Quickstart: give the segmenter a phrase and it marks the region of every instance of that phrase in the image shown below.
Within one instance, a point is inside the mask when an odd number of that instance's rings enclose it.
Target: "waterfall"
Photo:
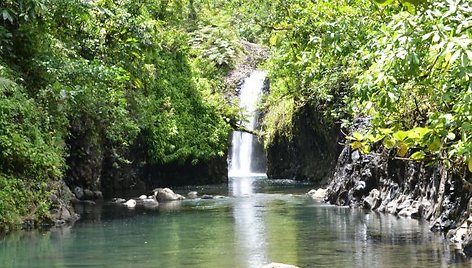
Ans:
[[[234,131],[232,135],[232,151],[230,160],[229,171],[229,176],[246,176],[255,173],[265,172],[265,170],[255,170],[252,166],[253,158],[259,156],[254,156],[254,147],[260,145],[256,137],[246,132]],[[244,124],[244,127],[248,130],[254,130],[256,126],[256,116],[257,104],[263,88],[266,77],[266,72],[256,70],[251,73],[250,76],[245,79],[240,89],[239,100],[240,98],[240,106],[245,112],[247,120]]]

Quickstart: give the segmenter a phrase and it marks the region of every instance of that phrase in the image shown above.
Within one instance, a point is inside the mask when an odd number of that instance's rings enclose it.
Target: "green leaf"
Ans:
[[[364,139],[364,135],[359,132],[355,132],[351,135],[353,135],[354,139],[358,141],[362,141]]]
[[[425,153],[423,151],[419,151],[414,153],[410,156],[411,159],[416,160],[423,160],[425,157]]]
[[[431,130],[427,128],[421,127],[417,127],[410,130],[410,131],[416,135],[417,135],[417,138],[421,139],[426,135],[431,132]]]
[[[383,144],[386,149],[392,149],[395,145],[395,141],[393,139],[389,138],[385,139],[384,138]]]
[[[472,171],[472,157],[470,160],[469,158],[468,164],[468,168],[471,173]]]
[[[439,151],[441,147],[441,142],[439,138],[437,137],[433,137],[433,139],[427,146],[430,151],[435,152]]]
[[[375,135],[369,134],[367,137],[368,141],[372,143],[375,143],[385,138],[385,135],[378,134],[374,136]]]
[[[392,136],[397,140],[400,141],[404,141],[408,136],[408,132],[400,130],[400,131],[395,132]]]

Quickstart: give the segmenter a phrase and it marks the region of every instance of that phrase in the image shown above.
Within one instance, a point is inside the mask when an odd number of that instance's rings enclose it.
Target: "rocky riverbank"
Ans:
[[[363,154],[356,150],[352,150],[349,145],[345,145],[338,158],[333,177],[329,182],[324,200],[332,204],[343,206],[357,207],[409,217],[427,219],[431,224],[431,230],[443,232],[452,244],[468,256],[472,256],[472,219],[471,184],[467,182],[472,180],[470,172],[465,171],[459,172],[453,172],[439,164],[431,166],[425,163],[399,159],[383,154],[379,148],[368,154]],[[355,124],[355,128],[360,128],[366,124],[365,120],[360,120]],[[320,191],[310,193],[314,195],[319,194]]]

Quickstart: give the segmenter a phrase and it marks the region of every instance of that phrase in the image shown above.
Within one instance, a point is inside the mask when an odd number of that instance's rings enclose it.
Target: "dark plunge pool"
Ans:
[[[426,222],[361,210],[330,206],[308,199],[304,195],[312,186],[288,180],[271,181],[262,176],[231,178],[228,185],[189,187],[174,189],[183,194],[191,190],[196,190],[203,194],[216,194],[228,196],[222,199],[206,200],[187,200],[179,202],[163,203],[156,210],[132,209],[105,204],[92,207],[79,207],[84,216],[72,227],[42,231],[20,232],[11,234],[0,240],[0,267],[206,267],[260,267],[273,261],[307,267],[471,267],[471,262],[450,250],[440,236],[430,232]]]

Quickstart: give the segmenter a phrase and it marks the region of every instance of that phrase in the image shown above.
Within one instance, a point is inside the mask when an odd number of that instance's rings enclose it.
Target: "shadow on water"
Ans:
[[[271,181],[261,177],[231,178],[228,185],[176,188],[177,192],[184,194],[190,190],[198,189],[201,193],[224,195],[224,199],[204,200],[199,199],[180,202],[161,203],[156,210],[132,209],[104,204],[93,207],[83,207],[83,218],[72,227],[51,230],[46,232],[36,231],[14,233],[0,240],[0,267],[245,267],[259,267],[270,262],[290,263],[302,267],[470,267],[471,262],[450,250],[442,238],[430,232],[425,222],[378,213],[321,204],[307,198],[303,195],[312,185],[287,180]]]

